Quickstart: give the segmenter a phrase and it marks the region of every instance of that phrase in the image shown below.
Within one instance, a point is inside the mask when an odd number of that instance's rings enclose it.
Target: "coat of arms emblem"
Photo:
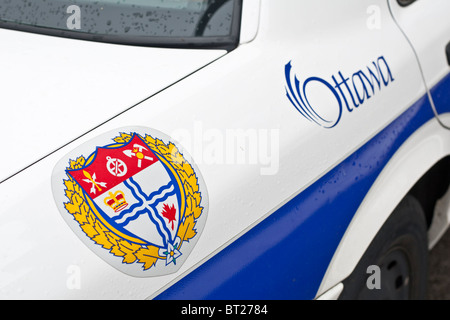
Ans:
[[[80,147],[63,158],[55,168],[52,181],[55,199],[63,217],[74,231],[91,249],[116,268],[132,276],[154,276],[176,272],[186,259],[199,237],[205,223],[208,203],[206,186],[196,166],[171,139],[158,131],[142,128],[131,128],[104,135]]]

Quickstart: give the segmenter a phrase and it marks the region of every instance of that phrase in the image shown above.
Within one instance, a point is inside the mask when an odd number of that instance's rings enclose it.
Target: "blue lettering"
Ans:
[[[337,124],[340,120],[342,113],[342,103],[338,93],[334,90],[333,86],[323,79],[316,77],[312,77],[307,79],[304,83],[303,88],[303,94],[305,98],[306,103],[312,108],[309,103],[306,92],[306,87],[311,81],[315,81],[324,85],[333,93],[339,106],[338,109],[338,114],[337,119],[333,122],[331,126],[325,126],[328,128],[332,128],[337,125]]]
[[[367,79],[366,75],[360,70],[352,76],[353,87],[355,91],[357,97],[360,104],[363,104],[365,100],[365,98],[370,99],[371,97],[364,82],[363,77],[366,79]],[[359,81],[361,84],[363,89],[363,93],[362,98],[360,95],[357,89],[355,81],[355,78],[359,79]]]
[[[346,106],[348,111],[351,112],[353,111],[349,105],[347,99],[340,86],[344,83],[342,82],[338,83],[338,82],[333,74],[332,79],[335,84],[335,88],[339,90],[339,92],[344,100]]]
[[[393,82],[394,80],[390,69],[384,57],[382,56],[378,58],[377,63],[378,68],[379,72],[381,75],[382,80],[385,86],[389,85],[389,81]],[[382,61],[386,67],[388,75],[389,76],[385,78],[380,66],[380,61]]]
[[[342,74],[340,70],[338,73],[341,79],[341,83],[337,84],[339,87],[339,91],[341,92],[342,96],[345,96],[340,88],[340,87],[343,83],[348,92],[349,93],[354,106],[356,108],[360,105],[358,104],[357,104],[348,84],[346,83],[350,80],[349,78],[345,78]],[[352,111],[351,107],[350,109],[347,103],[347,107],[350,113]],[[337,81],[335,80],[334,80],[335,82]]]
[[[349,85],[350,78],[344,76],[340,70],[338,76],[332,75],[331,78],[334,83],[334,85],[323,79],[318,77],[311,77],[305,80],[301,88],[299,79],[294,75],[294,85],[292,85],[292,75],[291,77],[292,66],[290,61],[285,67],[286,89],[286,94],[288,99],[294,106],[300,114],[308,120],[317,124],[325,128],[333,128],[340,122],[342,115],[344,101],[346,108],[350,113],[354,110],[347,99],[349,95],[355,109],[361,106],[364,102],[372,97],[369,92],[369,86],[373,96],[375,93],[376,84],[381,91],[381,82],[386,86],[395,81],[390,68],[384,56],[380,56],[376,62],[372,62],[374,69],[367,67],[368,75],[361,70],[356,72],[352,75],[351,82],[353,84],[354,94]],[[334,121],[327,120],[320,116],[320,106],[312,106],[309,101],[307,92],[307,88],[310,83],[317,83],[327,88],[333,95],[337,102],[337,115]]]
[[[371,84],[373,94],[375,94],[374,87],[374,80],[375,80],[378,86],[378,89],[381,90],[380,73],[379,69],[375,62],[373,62],[373,66],[374,65],[378,75],[378,77],[376,76],[372,70],[368,67],[366,68],[368,69],[371,81],[368,82]]]

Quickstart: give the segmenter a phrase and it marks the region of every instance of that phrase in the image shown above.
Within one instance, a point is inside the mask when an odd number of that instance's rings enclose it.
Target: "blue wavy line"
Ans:
[[[142,199],[149,201],[154,197],[168,189],[173,186],[172,180],[166,185],[161,187],[156,191],[147,196],[143,191],[140,186],[136,183],[132,177],[127,180],[130,182],[124,181],[125,186],[130,189],[134,197],[139,200],[141,206],[143,203]],[[169,240],[160,228],[160,224],[154,220],[150,211],[147,207],[142,210],[138,210],[133,216],[126,218],[124,222],[120,224],[123,228],[127,225],[132,221],[137,220],[141,214],[147,213],[150,219],[154,223],[159,234],[162,238],[165,246]],[[159,221],[161,223],[162,227],[169,238],[172,236],[162,216],[158,214],[158,210],[156,208],[157,205],[176,193],[175,188],[170,192],[166,193],[164,197],[155,201],[150,207],[155,211],[156,217]],[[123,212],[119,216],[115,218],[115,221],[122,219],[125,215],[132,212],[131,208]],[[135,187],[139,194],[139,196],[134,189],[130,184],[131,184]],[[134,209],[140,205],[134,205],[133,205]]]
[[[118,220],[122,219],[125,215],[131,212],[136,208],[140,206],[142,206],[143,202],[141,198],[141,197],[138,196],[135,191],[127,182],[128,181],[124,181],[125,186],[129,189],[135,198],[136,199],[140,202],[137,203],[132,205],[131,207],[124,210],[116,217],[114,219],[115,223]]]

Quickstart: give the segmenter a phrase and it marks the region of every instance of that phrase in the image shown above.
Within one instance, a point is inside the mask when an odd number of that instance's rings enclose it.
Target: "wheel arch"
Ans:
[[[430,230],[436,213],[435,209],[437,201],[443,197],[444,197],[448,190],[450,185],[450,155],[448,155],[441,159],[430,168],[411,189],[408,193],[414,196],[420,203],[424,212],[428,229]],[[433,238],[433,235],[429,236]]]
[[[450,180],[450,132],[441,127],[436,119],[431,119],[422,126],[409,137],[396,152],[384,168],[367,194],[358,209],[346,231],[328,267],[317,294],[319,296],[348,277],[352,272],[377,233],[403,198],[410,193],[418,199],[424,209],[429,228],[433,228],[434,204],[447,190],[443,185],[446,179],[434,188],[427,188],[427,184],[435,182],[441,179],[440,175],[444,175]],[[433,232],[441,235],[447,226],[440,224],[440,230]],[[443,116],[450,118],[450,113]]]

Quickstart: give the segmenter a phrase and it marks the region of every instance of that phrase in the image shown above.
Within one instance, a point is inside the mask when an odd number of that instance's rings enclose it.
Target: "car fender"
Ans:
[[[448,130],[442,128],[437,120],[433,118],[416,131],[398,150],[382,171],[369,191],[358,209],[338,247],[329,266],[318,293],[320,295],[350,275],[354,268],[377,233],[401,200],[421,177],[437,162],[450,154],[450,136]],[[446,114],[445,118],[450,118],[450,114]]]

